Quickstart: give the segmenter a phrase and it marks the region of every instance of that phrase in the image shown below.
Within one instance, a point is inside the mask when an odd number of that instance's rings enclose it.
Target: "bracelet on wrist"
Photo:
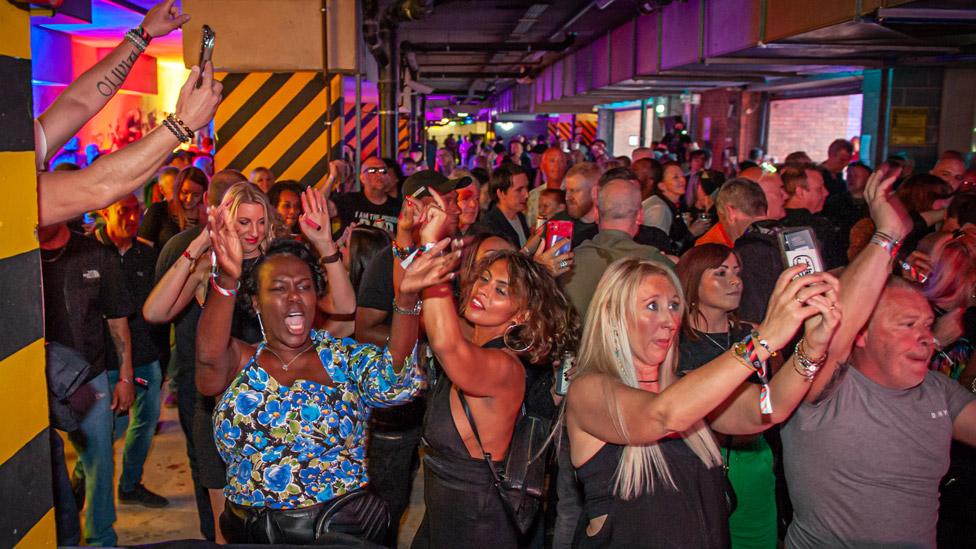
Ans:
[[[184,250],[182,254],[182,257],[186,258],[192,264],[197,259],[193,257],[188,250]]]
[[[874,244],[880,247],[886,251],[890,257],[894,258],[897,254],[900,247],[900,241],[880,231],[876,231],[871,235],[870,244]]]
[[[170,114],[166,117],[172,122],[179,128],[192,140],[195,133],[183,120],[175,115],[175,113]]]
[[[761,384],[759,404],[761,414],[772,414],[773,410],[770,393],[767,361],[760,359],[757,350],[757,345],[767,348],[759,342],[757,337],[753,337],[754,332],[748,335],[741,341],[733,345],[732,350],[733,354],[744,363],[751,366],[759,378]]]
[[[144,40],[139,32],[135,29],[131,29],[124,34],[124,39],[129,41],[142,53],[147,49],[148,45],[148,41]]]
[[[392,243],[392,248],[394,256],[401,261],[406,259],[414,250],[410,248],[399,245],[395,239]]]
[[[750,334],[755,341],[764,349],[769,353],[770,357],[774,357],[778,354],[777,350],[773,350],[768,343],[767,340],[761,338],[759,332],[756,330],[752,330]]]
[[[394,313],[395,313],[407,316],[417,316],[421,313],[423,301],[422,299],[418,299],[415,305],[412,309],[403,309],[398,306],[395,298],[393,301],[393,309]]]
[[[133,382],[131,378],[120,377],[119,382],[123,383],[132,384],[132,382]]]
[[[329,255],[321,256],[318,261],[319,264],[323,266],[328,264],[335,263],[340,261],[342,257],[340,252],[337,251]]]
[[[144,27],[141,25],[133,29],[147,44],[151,42],[153,38]]]
[[[187,143],[191,141],[192,137],[185,135],[183,131],[173,122],[167,117],[162,120],[162,124],[172,133],[174,134],[181,143]]]
[[[235,297],[240,287],[240,280],[238,280],[235,289],[227,289],[222,287],[218,285],[216,279],[216,275],[212,274],[210,278],[210,283],[211,287],[221,295],[227,297]]]
[[[816,374],[826,361],[827,355],[825,354],[817,360],[810,359],[803,350],[805,340],[801,339],[796,345],[794,349],[794,370],[802,376],[809,382],[813,381]]]

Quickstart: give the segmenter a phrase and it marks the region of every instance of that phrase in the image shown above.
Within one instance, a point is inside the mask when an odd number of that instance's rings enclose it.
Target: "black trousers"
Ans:
[[[390,547],[396,547],[397,534],[401,519],[409,503],[412,484],[419,467],[419,446],[422,428],[419,426],[409,430],[389,432],[371,432],[367,447],[367,470],[372,488],[385,502],[390,514],[390,530],[386,544]]]
[[[193,434],[193,422],[196,411],[197,391],[194,378],[194,368],[179,367],[175,378],[177,389],[177,403],[180,426],[185,436],[190,469],[201,532],[204,538],[210,541],[215,541],[214,518],[207,490],[201,482],[200,474]]]

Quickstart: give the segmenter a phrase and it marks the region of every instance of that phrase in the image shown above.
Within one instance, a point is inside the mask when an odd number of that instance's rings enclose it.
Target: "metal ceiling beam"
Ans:
[[[461,42],[447,43],[431,43],[401,42],[401,48],[405,51],[432,53],[445,52],[449,53],[460,52],[509,52],[562,51],[572,46],[575,41],[575,35],[568,35],[565,40],[558,42],[538,42],[504,43]]]
[[[714,57],[703,60],[706,65],[826,65],[880,67],[884,64],[881,59],[861,58],[825,58],[803,57]]]

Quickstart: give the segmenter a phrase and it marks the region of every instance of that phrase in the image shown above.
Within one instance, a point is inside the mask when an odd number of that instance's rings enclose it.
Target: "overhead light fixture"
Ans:
[[[514,123],[510,122],[500,122],[496,125],[503,131],[511,131],[514,127]]]
[[[449,119],[445,117],[440,120],[441,125],[446,124],[449,122]]]
[[[658,114],[664,114],[665,110],[665,105],[663,104],[659,104],[655,106],[655,112]]]
[[[469,113],[465,112],[458,112],[457,115],[458,116],[462,118],[465,118],[469,116]]]
[[[454,120],[451,121],[447,123],[449,124],[446,124],[450,127],[453,127],[457,125],[456,121],[452,121]]]

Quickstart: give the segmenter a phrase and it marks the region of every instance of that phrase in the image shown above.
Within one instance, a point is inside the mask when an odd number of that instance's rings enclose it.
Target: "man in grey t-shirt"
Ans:
[[[951,380],[927,368],[934,349],[931,328],[934,317],[930,306],[917,289],[901,279],[889,279],[892,253],[881,244],[887,237],[873,241],[851,264],[841,277],[841,299],[844,321],[832,343],[828,363],[817,376],[806,399],[782,431],[785,474],[795,512],[786,540],[787,548],[856,547],[935,547],[940,480],[948,469],[950,441],[954,438],[970,445],[976,444],[976,406],[973,395]],[[882,183],[873,176],[866,191],[878,232],[897,239],[908,233],[910,223],[900,203],[889,193],[894,177]],[[850,358],[850,365],[838,365]]]

